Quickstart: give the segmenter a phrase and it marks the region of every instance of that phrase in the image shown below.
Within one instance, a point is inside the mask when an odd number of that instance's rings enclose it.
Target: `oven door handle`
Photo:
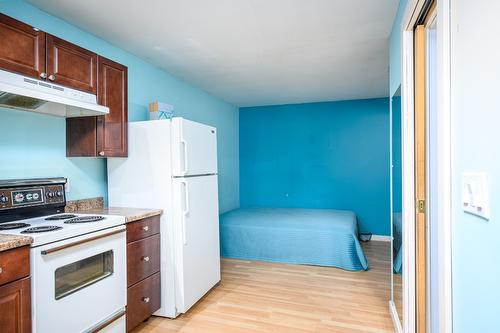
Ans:
[[[111,236],[115,234],[121,233],[126,231],[125,227],[124,229],[117,230],[103,234],[84,239],[67,244],[41,251],[41,255],[46,255],[50,254],[69,248],[76,246],[93,241],[103,238]]]

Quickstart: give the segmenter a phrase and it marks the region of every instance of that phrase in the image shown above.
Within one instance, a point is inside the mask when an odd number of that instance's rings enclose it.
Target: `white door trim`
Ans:
[[[438,154],[437,173],[438,184],[437,192],[439,200],[437,215],[438,223],[438,265],[439,269],[438,273],[439,311],[439,332],[448,333],[453,332],[452,309],[452,243],[451,196],[451,15],[450,6],[451,0],[437,0],[437,49],[438,55],[437,74],[438,118],[437,122],[438,139],[437,156]]]
[[[395,329],[396,333],[403,333],[403,330],[402,325],[399,319],[398,312],[397,312],[395,304],[393,300],[390,300],[389,303],[390,314],[395,327]]]
[[[439,223],[438,239],[439,239],[438,258],[439,276],[438,280],[439,298],[439,332],[452,333],[452,280],[451,188],[451,57],[450,0],[437,0],[437,8],[438,80],[437,94],[439,115],[438,116],[438,154],[440,159],[437,161],[438,175],[437,193],[439,202],[437,215]],[[413,27],[426,0],[409,0],[402,23],[402,113],[403,131],[402,135],[403,157],[403,217],[405,222],[403,226],[404,241],[403,248],[403,293],[404,301],[403,308],[404,315],[403,326],[404,332],[410,333],[415,332],[415,227],[414,176],[414,129],[413,118],[414,114],[413,95]]]
[[[414,181],[414,131],[413,66],[413,31],[404,29],[402,32],[402,91],[402,122],[403,126],[402,133],[402,162],[403,178],[402,182],[403,188],[403,206],[402,208],[403,224],[403,332],[415,332],[415,198],[414,194],[415,190]]]

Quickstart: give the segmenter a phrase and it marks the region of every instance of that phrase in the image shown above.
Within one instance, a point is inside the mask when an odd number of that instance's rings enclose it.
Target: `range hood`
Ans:
[[[98,105],[96,95],[80,91],[44,81],[39,80],[5,71],[0,70],[0,107],[53,115],[56,116],[69,118],[74,117],[105,115],[109,113],[109,108],[104,106]]]

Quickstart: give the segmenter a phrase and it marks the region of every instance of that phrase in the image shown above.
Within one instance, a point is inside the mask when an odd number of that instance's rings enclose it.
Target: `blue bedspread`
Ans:
[[[362,248],[358,240],[358,231],[356,215],[349,211],[320,209],[244,208],[231,211],[220,216],[221,252],[222,257],[300,264],[307,264],[325,266],[333,266],[349,270],[368,270],[368,263]]]
[[[393,267],[394,273],[401,274],[402,272],[402,214],[394,212],[393,217]]]

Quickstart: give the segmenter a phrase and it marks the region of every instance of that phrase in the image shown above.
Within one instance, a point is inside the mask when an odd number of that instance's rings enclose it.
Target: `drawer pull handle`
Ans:
[[[149,256],[145,256],[141,258],[142,261],[149,262],[150,261],[150,257]]]
[[[3,273],[3,269],[4,268],[0,267],[0,274]]]
[[[149,297],[143,297],[142,300],[144,303],[149,303],[150,299]]]
[[[148,230],[149,232],[149,226],[144,226],[142,227],[143,231],[147,232]]]

